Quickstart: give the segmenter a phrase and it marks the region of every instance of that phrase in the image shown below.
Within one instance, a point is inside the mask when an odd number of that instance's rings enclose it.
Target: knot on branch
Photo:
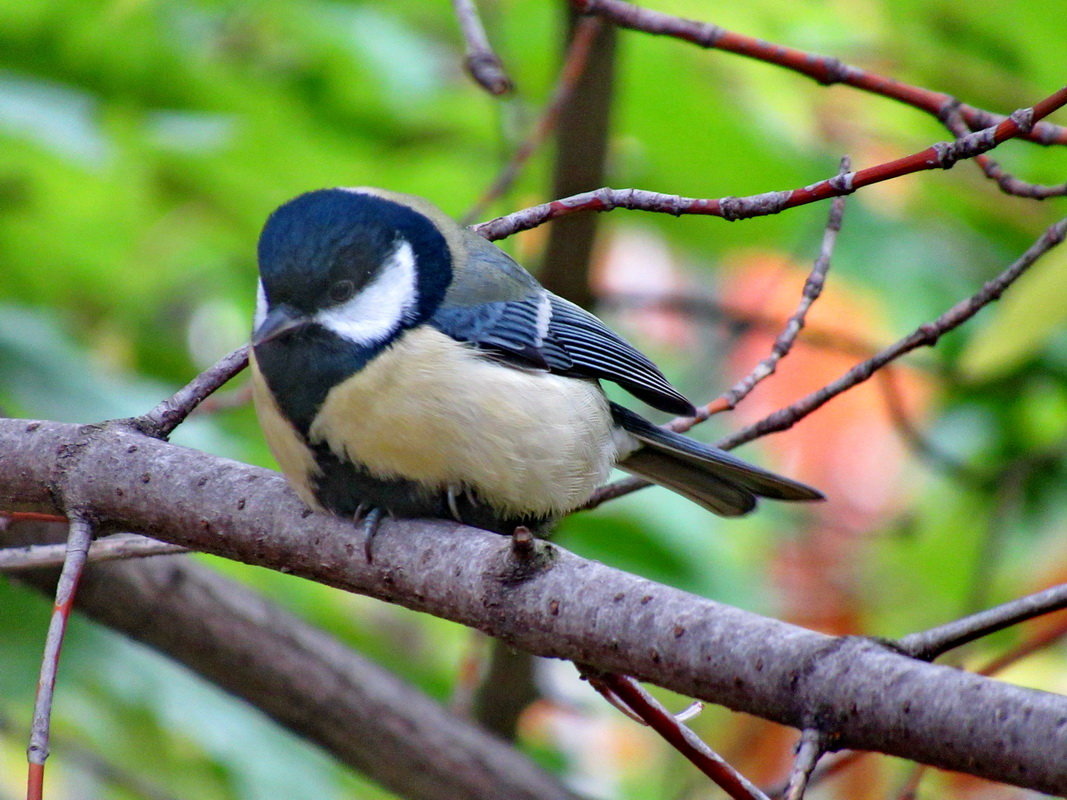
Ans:
[[[842,717],[856,713],[854,708],[841,708],[825,701],[826,686],[838,683],[824,672],[836,673],[847,671],[850,664],[860,661],[869,656],[873,651],[899,653],[898,649],[888,642],[877,638],[861,636],[839,636],[812,652],[804,662],[787,674],[789,693],[795,699],[798,716],[804,729],[814,730],[835,740],[842,725]]]
[[[850,76],[851,68],[839,59],[832,57],[826,57],[821,60],[822,72],[817,78],[817,82],[823,85],[829,85],[846,82]]]
[[[730,196],[722,198],[719,203],[722,218],[728,221],[735,221],[739,219],[776,214],[785,208],[792,194],[792,191],[779,191],[775,192],[769,192],[744,198]]]
[[[961,156],[959,147],[957,142],[939,142],[932,145],[935,155],[935,163],[942,169],[949,169],[957,163]]]
[[[1035,125],[1033,108],[1025,108],[1014,111],[1009,117],[1017,126],[1021,134],[1026,135],[1033,129]]]
[[[947,126],[951,127],[951,123],[959,118],[959,111],[962,103],[959,99],[949,96],[938,109],[936,115],[938,120]]]
[[[504,589],[514,588],[551,569],[556,559],[555,548],[546,541],[534,538],[526,528],[517,531],[501,554],[488,566],[487,571],[496,585]]]
[[[697,38],[699,44],[704,47],[709,49],[717,47],[718,43],[726,33],[725,29],[717,25],[705,23],[700,25],[699,32]]]
[[[827,181],[828,185],[832,188],[840,195],[846,195],[855,192],[854,182],[855,172],[846,172],[835,176]],[[836,227],[840,227],[839,221]]]

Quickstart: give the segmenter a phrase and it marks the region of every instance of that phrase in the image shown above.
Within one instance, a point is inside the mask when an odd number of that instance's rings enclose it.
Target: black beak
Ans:
[[[252,333],[251,343],[254,347],[271,340],[306,323],[308,319],[300,311],[286,304],[280,304],[270,309],[262,324]]]

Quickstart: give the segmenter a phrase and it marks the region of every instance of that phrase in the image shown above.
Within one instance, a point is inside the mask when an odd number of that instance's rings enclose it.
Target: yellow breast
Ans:
[[[255,357],[254,349],[249,349],[254,404],[261,429],[271,451],[290,484],[305,503],[313,508],[322,509],[315,499],[311,487],[312,479],[319,471],[311,452],[298,435],[293,425],[286,420],[268,389]]]
[[[407,333],[354,376],[330,390],[310,431],[312,440],[325,442],[337,455],[359,462],[380,478],[409,478],[438,489],[469,487],[504,514],[554,515],[580,507],[606,478],[617,458],[609,406],[599,387],[592,382],[506,367],[434,330],[423,327]],[[299,461],[285,446],[272,445],[280,460]],[[306,470],[306,464],[294,463],[294,468]]]

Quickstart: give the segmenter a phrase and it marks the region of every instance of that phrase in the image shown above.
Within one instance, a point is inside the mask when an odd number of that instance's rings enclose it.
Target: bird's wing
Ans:
[[[649,359],[587,311],[547,291],[502,251],[471,233],[467,263],[455,277],[444,304],[433,316],[429,323],[454,339],[491,351],[522,366],[544,369],[563,375],[611,380],[651,406],[672,413],[690,415],[696,413],[691,403],[675,389]]]

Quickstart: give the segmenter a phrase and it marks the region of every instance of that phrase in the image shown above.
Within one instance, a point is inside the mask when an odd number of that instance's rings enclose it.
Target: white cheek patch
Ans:
[[[344,304],[321,311],[315,316],[315,320],[341,337],[359,345],[368,345],[383,341],[413,315],[418,299],[416,283],[415,257],[410,244],[401,239],[396,248],[383,264],[376,278]]]
[[[267,302],[263,285],[262,280],[257,281],[257,298],[252,331],[258,330],[265,320],[267,313]]]

